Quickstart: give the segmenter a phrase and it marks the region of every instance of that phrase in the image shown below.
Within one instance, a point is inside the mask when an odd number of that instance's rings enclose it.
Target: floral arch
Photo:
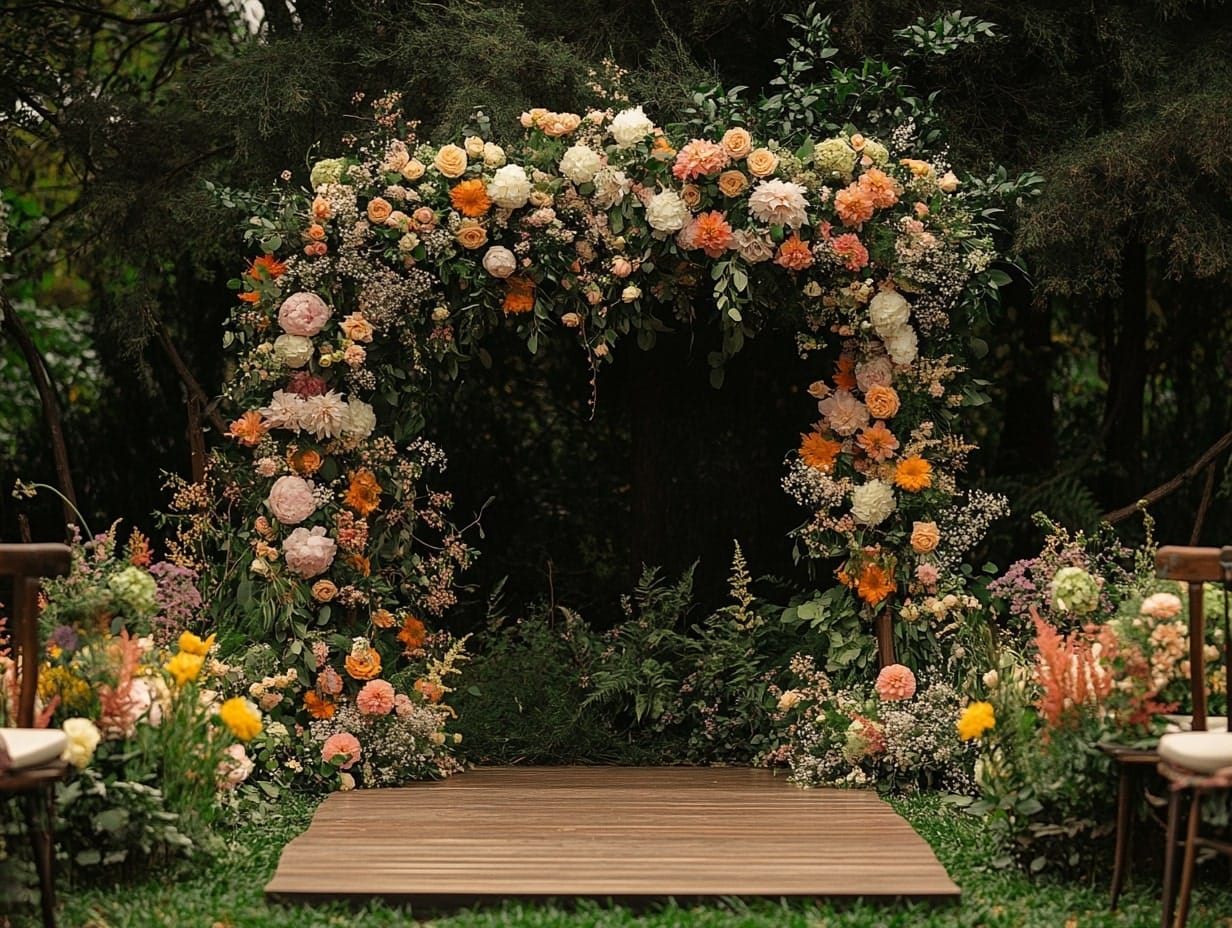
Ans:
[[[511,152],[477,135],[444,146],[418,140],[390,99],[378,102],[375,135],[312,167],[308,190],[283,182],[266,201],[225,192],[252,213],[247,237],[257,255],[233,283],[239,301],[225,339],[237,359],[227,398],[235,407],[226,445],[214,451],[204,483],[179,486],[174,505],[183,517],[176,557],[204,572],[226,607],[223,637],[274,642],[284,659],[301,667],[296,711],[304,722],[336,735],[358,697],[397,699],[440,750],[419,756],[423,769],[446,770],[445,703],[461,644],[427,628],[454,603],[454,581],[475,555],[450,517],[451,497],[434,483],[446,461],[424,432],[421,399],[458,368],[496,326],[512,326],[533,353],[548,336],[569,338],[597,370],[632,336],[649,348],[666,315],[720,327],[724,349],[710,360],[719,382],[724,362],[773,317],[791,320],[802,353],[837,344],[838,360],[808,387],[818,415],[788,455],[783,487],[807,513],[795,535],[801,555],[837,565],[835,588],[800,608],[800,618],[823,624],[844,612],[878,635],[881,658],[935,650],[941,632],[973,606],[960,565],[1005,502],[959,486],[959,475],[973,446],[958,431],[960,409],[978,396],[963,376],[964,328],[1007,277],[996,270],[985,196],[965,187],[941,158],[914,157],[909,127],[881,140],[850,130],[788,150],[735,124],[707,139],[658,129],[640,107],[575,114],[533,110],[523,115],[524,140]],[[699,287],[712,295],[713,318],[695,319]]]

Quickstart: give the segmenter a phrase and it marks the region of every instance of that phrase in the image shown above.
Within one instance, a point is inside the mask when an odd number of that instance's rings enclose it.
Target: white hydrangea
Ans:
[[[653,124],[640,106],[622,111],[615,116],[609,126],[609,131],[619,148],[624,149],[631,147],[653,132],[654,128]]]
[[[851,514],[857,523],[869,526],[876,526],[885,520],[896,508],[896,502],[893,490],[888,484],[874,479],[852,490]]]
[[[901,366],[911,364],[918,357],[918,341],[916,333],[910,325],[904,325],[888,337],[883,339],[887,350],[894,363]]]
[[[372,433],[376,426],[376,416],[373,408],[370,404],[353,397],[348,400],[342,426],[342,433],[348,436],[361,441],[367,439]]]
[[[510,164],[497,169],[487,187],[487,194],[497,206],[506,209],[515,209],[524,206],[529,199],[532,191],[532,185],[524,169],[520,165]]]
[[[583,144],[576,144],[565,151],[559,164],[560,172],[577,186],[591,181],[602,166],[602,158],[598,153],[588,146]]]
[[[665,190],[654,195],[646,206],[646,215],[648,223],[655,231],[665,233],[674,233],[682,229],[691,218],[691,213],[681,197],[675,191]]]
[[[881,338],[886,339],[905,326],[909,318],[910,306],[906,299],[895,290],[884,290],[877,293],[870,302],[869,307],[870,320],[874,329]]]

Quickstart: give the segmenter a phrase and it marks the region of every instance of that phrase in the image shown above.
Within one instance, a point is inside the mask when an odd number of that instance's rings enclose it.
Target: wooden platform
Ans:
[[[398,788],[334,793],[320,806],[308,830],[289,843],[265,892],[268,899],[306,903],[339,899],[360,900],[377,897],[435,911],[507,899],[586,898],[637,904],[670,898],[684,902],[718,897],[899,898],[956,901],[960,893],[923,839],[873,792],[798,788],[767,770],[724,768],[565,768],[481,768],[444,781]]]

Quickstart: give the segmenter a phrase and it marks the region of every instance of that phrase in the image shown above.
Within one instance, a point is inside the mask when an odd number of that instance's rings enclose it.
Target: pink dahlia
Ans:
[[[367,682],[359,692],[356,698],[356,704],[361,713],[368,715],[387,715],[395,706],[395,692],[393,687],[389,682],[382,679],[374,679]]]
[[[804,195],[805,188],[797,184],[776,179],[760,182],[749,197],[749,209],[758,221],[770,225],[786,226],[793,229],[806,224],[808,203]]]
[[[322,748],[322,758],[325,762],[333,764],[342,770],[349,770],[359,759],[362,752],[358,739],[353,735],[347,732],[338,732],[327,739]]]
[[[730,163],[730,157],[721,145],[705,140],[693,139],[682,147],[677,155],[672,168],[673,175],[680,180],[689,180],[719,172]]]
[[[885,701],[897,701],[909,699],[916,693],[916,680],[912,671],[903,664],[892,664],[885,667],[880,671],[875,684],[875,688],[880,698]]]
[[[1176,595],[1169,593],[1157,593],[1145,598],[1140,607],[1140,614],[1157,619],[1164,619],[1171,618],[1182,611],[1182,603]]]
[[[845,233],[834,238],[831,243],[834,252],[842,261],[845,268],[850,271],[855,272],[859,271],[868,265],[870,257],[866,247],[860,241],[857,235],[853,233]]]

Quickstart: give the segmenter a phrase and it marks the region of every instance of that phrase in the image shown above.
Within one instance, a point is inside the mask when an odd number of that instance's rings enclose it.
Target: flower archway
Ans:
[[[422,399],[461,364],[496,326],[512,325],[533,353],[547,337],[565,336],[597,370],[632,336],[646,349],[667,324],[717,324],[724,348],[710,359],[718,383],[724,361],[769,322],[791,322],[802,354],[836,342],[839,358],[807,388],[818,414],[788,458],[783,487],[807,512],[795,536],[802,556],[836,564],[836,586],[799,615],[818,623],[843,612],[876,629],[883,663],[899,648],[919,648],[974,605],[959,567],[1005,502],[959,486],[959,475],[973,446],[958,433],[959,409],[974,396],[963,376],[962,328],[1001,282],[980,195],[965,190],[944,160],[914,157],[909,130],[878,140],[850,130],[790,150],[734,124],[712,138],[678,137],[655,126],[641,107],[573,114],[534,110],[523,115],[524,140],[511,152],[477,135],[439,146],[416,138],[390,98],[377,103],[377,132],[342,156],[316,162],[305,191],[284,183],[270,200],[241,200],[253,215],[247,237],[259,254],[233,283],[239,302],[225,340],[237,357],[227,397],[236,409],[225,446],[214,451],[206,484],[180,486],[175,505],[185,515],[177,556],[199,568],[231,604],[228,628],[247,639],[272,640],[307,671],[297,712],[324,727],[381,679],[408,705],[443,706],[460,645],[424,627],[454,604],[454,581],[475,554],[450,516],[452,498],[434,484],[445,457],[423,432]]]

